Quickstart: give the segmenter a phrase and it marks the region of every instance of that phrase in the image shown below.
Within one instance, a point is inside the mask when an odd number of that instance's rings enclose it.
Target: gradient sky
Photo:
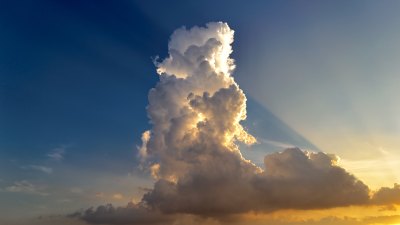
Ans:
[[[400,103],[398,99],[400,78],[400,1],[255,1],[250,4],[240,1],[60,1],[0,1],[0,220],[9,221],[19,218],[37,217],[41,215],[66,214],[76,210],[110,202],[117,205],[123,205],[132,200],[138,200],[146,188],[152,187],[153,179],[138,169],[137,149],[142,132],[150,128],[146,112],[148,90],[156,85],[158,77],[152,60],[157,56],[164,58],[168,52],[167,46],[170,34],[179,27],[201,25],[211,21],[225,21],[235,32],[232,57],[236,60],[237,68],[233,75],[248,98],[248,119],[242,124],[260,141],[255,146],[243,147],[243,154],[257,164],[263,164],[263,155],[292,146],[336,154],[341,157],[340,165],[358,177],[373,189],[400,182]]]

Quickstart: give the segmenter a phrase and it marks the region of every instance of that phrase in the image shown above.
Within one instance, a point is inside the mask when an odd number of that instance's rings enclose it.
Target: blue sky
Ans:
[[[340,155],[351,169],[358,175],[372,180],[363,169],[371,160],[379,163],[375,176],[381,176],[381,169],[389,169],[387,183],[400,182],[394,165],[400,158],[398,153],[400,126],[398,94],[400,48],[399,13],[400,2],[395,1],[255,1],[247,4],[242,1],[59,1],[1,1],[0,6],[0,196],[0,217],[17,217],[16,208],[30,209],[36,206],[27,216],[44,214],[63,212],[111,201],[123,205],[130,198],[136,198],[142,194],[140,188],[152,186],[152,180],[138,170],[137,150],[142,132],[150,128],[146,112],[148,90],[156,85],[158,78],[152,59],[166,56],[169,37],[175,29],[184,26],[202,25],[211,21],[225,21],[235,32],[232,57],[236,60],[237,68],[233,75],[248,97],[248,119],[244,124],[252,134],[262,140],[244,155],[258,163],[262,163],[264,154],[293,145],[316,151],[324,151]]]

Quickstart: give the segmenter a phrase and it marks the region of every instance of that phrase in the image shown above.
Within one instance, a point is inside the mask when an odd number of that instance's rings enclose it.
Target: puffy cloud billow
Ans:
[[[169,44],[169,56],[163,60],[155,62],[160,79],[156,87],[150,90],[147,110],[152,126],[151,130],[144,132],[139,154],[143,168],[149,169],[156,180],[153,189],[145,194],[140,203],[117,208],[110,206],[101,206],[95,210],[91,209],[77,215],[89,223],[128,224],[160,224],[177,223],[177,215],[202,216],[217,218],[235,214],[256,211],[265,212],[282,209],[317,209],[353,205],[362,205],[371,203],[369,187],[337,165],[337,157],[329,154],[308,152],[296,148],[292,148],[265,156],[263,169],[244,159],[236,143],[254,144],[257,140],[243,128],[239,121],[246,120],[246,97],[231,75],[235,67],[234,60],[230,58],[234,32],[225,22],[208,23],[205,27],[179,28],[172,34]],[[386,203],[388,196],[398,192],[398,186],[396,190],[382,189],[373,201]]]

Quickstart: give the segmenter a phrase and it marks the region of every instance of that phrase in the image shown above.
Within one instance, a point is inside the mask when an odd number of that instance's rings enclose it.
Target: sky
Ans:
[[[20,225],[29,224],[220,224],[330,224],[335,225],[352,224],[400,224],[398,209],[400,202],[400,128],[399,88],[400,32],[399,1],[388,1],[192,1],[0,1],[0,223]]]

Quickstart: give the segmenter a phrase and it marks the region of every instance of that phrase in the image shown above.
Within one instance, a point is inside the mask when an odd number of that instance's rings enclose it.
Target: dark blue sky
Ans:
[[[157,78],[151,57],[166,55],[169,36],[173,30],[184,25],[189,27],[197,24],[202,25],[209,21],[228,21],[233,30],[237,28],[234,58],[240,63],[240,42],[250,41],[251,35],[246,35],[257,27],[248,21],[256,19],[253,10],[260,16],[276,16],[278,8],[288,11],[294,10],[295,6],[288,8],[283,5],[268,4],[245,6],[233,3],[230,7],[226,7],[226,3],[177,2],[131,1],[32,1],[14,2],[1,2],[0,24],[2,31],[0,43],[1,103],[1,122],[0,149],[4,158],[28,161],[43,157],[52,149],[64,145],[70,146],[66,157],[71,158],[71,162],[87,165],[88,160],[92,163],[108,164],[111,158],[132,160],[134,147],[138,142],[142,131],[149,127],[145,111],[148,90],[155,85]],[[274,19],[274,27],[286,22]],[[235,17],[239,11],[244,16]]]
[[[144,107],[147,101],[147,93],[157,80],[150,57],[166,50],[166,41],[169,35],[163,30],[158,28],[136,7],[127,7],[128,3],[118,4],[110,4],[106,2],[98,2],[74,3],[70,1],[52,1],[39,3],[32,1],[21,7],[21,3],[3,3],[1,7],[1,27],[3,32],[1,43],[1,85],[2,89],[1,102],[1,146],[7,156],[22,159],[30,159],[44,155],[51,149],[63,145],[71,145],[71,158],[78,149],[80,159],[83,155],[86,161],[91,158],[88,154],[94,150],[99,156],[112,152],[113,156],[127,156],[135,143],[140,137],[140,129],[144,129],[147,125]]]

